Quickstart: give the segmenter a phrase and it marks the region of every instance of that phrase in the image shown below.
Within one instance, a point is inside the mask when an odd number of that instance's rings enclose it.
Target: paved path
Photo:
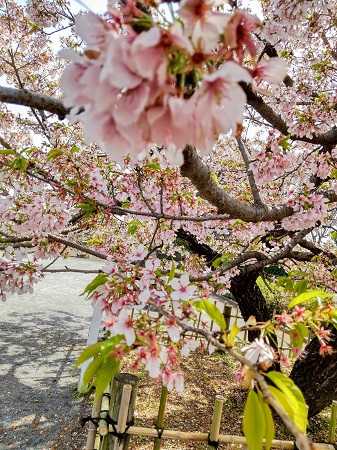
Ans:
[[[60,431],[61,427],[73,416],[77,421],[80,401],[76,397],[76,387],[78,379],[78,373],[73,364],[80,348],[86,341],[92,309],[89,300],[78,295],[94,275],[72,274],[49,274],[36,287],[33,295],[15,296],[0,304],[0,449],[34,450],[51,448],[51,444]],[[65,262],[61,262],[53,267],[59,267],[65,264],[70,267],[98,268],[98,262],[75,258],[69,258]]]

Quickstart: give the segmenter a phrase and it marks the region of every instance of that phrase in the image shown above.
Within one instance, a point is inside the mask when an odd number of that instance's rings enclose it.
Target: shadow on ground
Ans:
[[[88,325],[87,321],[82,316],[55,310],[44,313],[38,312],[34,313],[14,312],[6,313],[6,321],[0,321],[0,402],[1,406],[0,415],[0,449],[25,449],[53,448],[52,442],[63,427],[67,427],[70,422],[77,421],[82,409],[86,406],[77,398],[76,389],[78,373],[73,364],[76,356],[85,342],[85,335]]]

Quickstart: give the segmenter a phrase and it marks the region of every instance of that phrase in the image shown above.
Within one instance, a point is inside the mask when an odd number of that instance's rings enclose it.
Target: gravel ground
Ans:
[[[79,414],[86,414],[87,404],[78,398],[76,389],[79,375],[73,364],[76,356],[86,341],[91,314],[91,306],[85,297],[78,297],[84,286],[92,279],[94,275],[70,274],[49,274],[36,287],[34,295],[14,296],[1,305],[0,326],[0,449],[34,450],[45,449],[55,449],[66,450],[82,448],[86,430],[79,430],[78,420]],[[65,264],[70,267],[97,268],[97,262],[76,258],[70,258],[53,266],[57,268]],[[57,444],[66,430],[69,438],[67,443]],[[73,429],[77,429],[76,436],[72,436]]]

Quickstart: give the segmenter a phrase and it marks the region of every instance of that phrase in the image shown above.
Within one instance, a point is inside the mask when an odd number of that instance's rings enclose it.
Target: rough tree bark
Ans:
[[[309,416],[311,417],[317,414],[331,404],[332,400],[337,399],[337,331],[332,329],[332,339],[331,344],[334,349],[333,354],[325,356],[320,356],[319,351],[320,344],[317,338],[312,339],[305,349],[304,356],[296,361],[290,376],[297,385],[302,391],[309,407]]]
[[[257,279],[260,274],[260,271],[247,271],[243,270],[231,280],[230,291],[238,304],[242,317],[246,322],[250,316],[254,316],[258,322],[265,322],[271,319],[272,313],[261,291],[256,282]],[[254,340],[259,335],[259,331],[251,331],[248,336],[250,341]]]

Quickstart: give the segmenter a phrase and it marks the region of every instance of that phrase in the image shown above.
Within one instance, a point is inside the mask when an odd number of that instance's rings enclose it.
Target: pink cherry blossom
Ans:
[[[196,49],[203,52],[208,53],[215,48],[219,40],[220,34],[222,34],[228,21],[228,16],[222,13],[212,10],[215,6],[215,0],[184,0],[180,9],[180,15],[184,22],[187,34],[191,37],[193,43]]]
[[[261,338],[256,338],[253,343],[247,346],[242,348],[242,352],[244,353],[246,359],[250,361],[253,364],[268,363],[272,363],[274,359],[274,354],[270,346]]]
[[[334,350],[332,346],[327,344],[324,341],[320,346],[319,353],[321,356],[325,356],[330,355],[334,353]]]
[[[126,310],[122,310],[119,315],[116,323],[115,323],[111,329],[112,336],[113,335],[123,334],[125,337],[127,345],[130,346],[133,344],[136,338],[135,332],[133,328],[133,322],[129,315],[129,312]]]
[[[178,326],[176,325],[176,321],[174,317],[172,317],[168,319],[167,318],[166,325],[167,332],[170,338],[173,342],[178,342],[180,339],[180,330]]]
[[[331,330],[325,329],[322,326],[317,333],[319,337],[319,338],[323,340],[328,341],[331,339]]]
[[[98,48],[104,48],[105,42],[106,44],[107,34],[112,28],[110,23],[104,20],[97,15],[89,11],[90,12],[83,13],[76,16],[75,21],[75,30],[78,35],[91,47]]]
[[[182,373],[180,372],[173,372],[170,368],[166,367],[165,368],[162,373],[162,381],[169,391],[171,391],[175,389],[178,393],[182,393],[184,389],[184,378]]]
[[[251,56],[255,56],[256,52],[256,46],[254,40],[252,36],[252,32],[261,24],[258,18],[243,11],[237,10],[234,14],[230,19],[226,28],[225,33],[225,40],[230,49],[232,49],[236,54],[240,62],[243,60],[244,50],[247,49]]]
[[[293,315],[295,320],[297,321],[301,321],[302,320],[306,310],[304,307],[299,307],[301,306],[296,305],[294,309]]]
[[[189,275],[185,273],[186,274],[182,274],[180,278],[175,278],[171,281],[171,285],[174,290],[171,294],[172,299],[176,301],[185,300],[191,299],[192,298],[194,294],[196,289],[195,286],[194,286],[190,284]]]
[[[239,81],[249,82],[251,78],[248,72],[233,62],[227,62],[221,66],[218,70],[204,78],[200,90],[194,94],[195,108],[195,116],[196,122],[200,125],[195,127],[196,141],[197,147],[205,151],[210,151],[217,139],[219,134],[226,133],[231,130],[235,130],[237,125],[241,120],[246,100],[246,96],[242,89],[238,84]]]
[[[282,314],[276,315],[275,314],[275,318],[279,324],[283,325],[287,325],[291,323],[293,320],[290,314],[289,314],[285,311],[283,311]]]
[[[279,84],[283,81],[286,76],[288,72],[288,66],[287,62],[283,59],[276,57],[272,57],[271,59],[265,60],[260,61],[256,67],[253,71],[252,75],[257,81],[264,80],[274,84]]]
[[[147,371],[148,369],[149,375],[152,378],[156,378],[160,375],[161,371],[160,366],[161,368],[161,362],[159,356],[154,355],[150,355],[146,360],[146,362],[145,367]]]

